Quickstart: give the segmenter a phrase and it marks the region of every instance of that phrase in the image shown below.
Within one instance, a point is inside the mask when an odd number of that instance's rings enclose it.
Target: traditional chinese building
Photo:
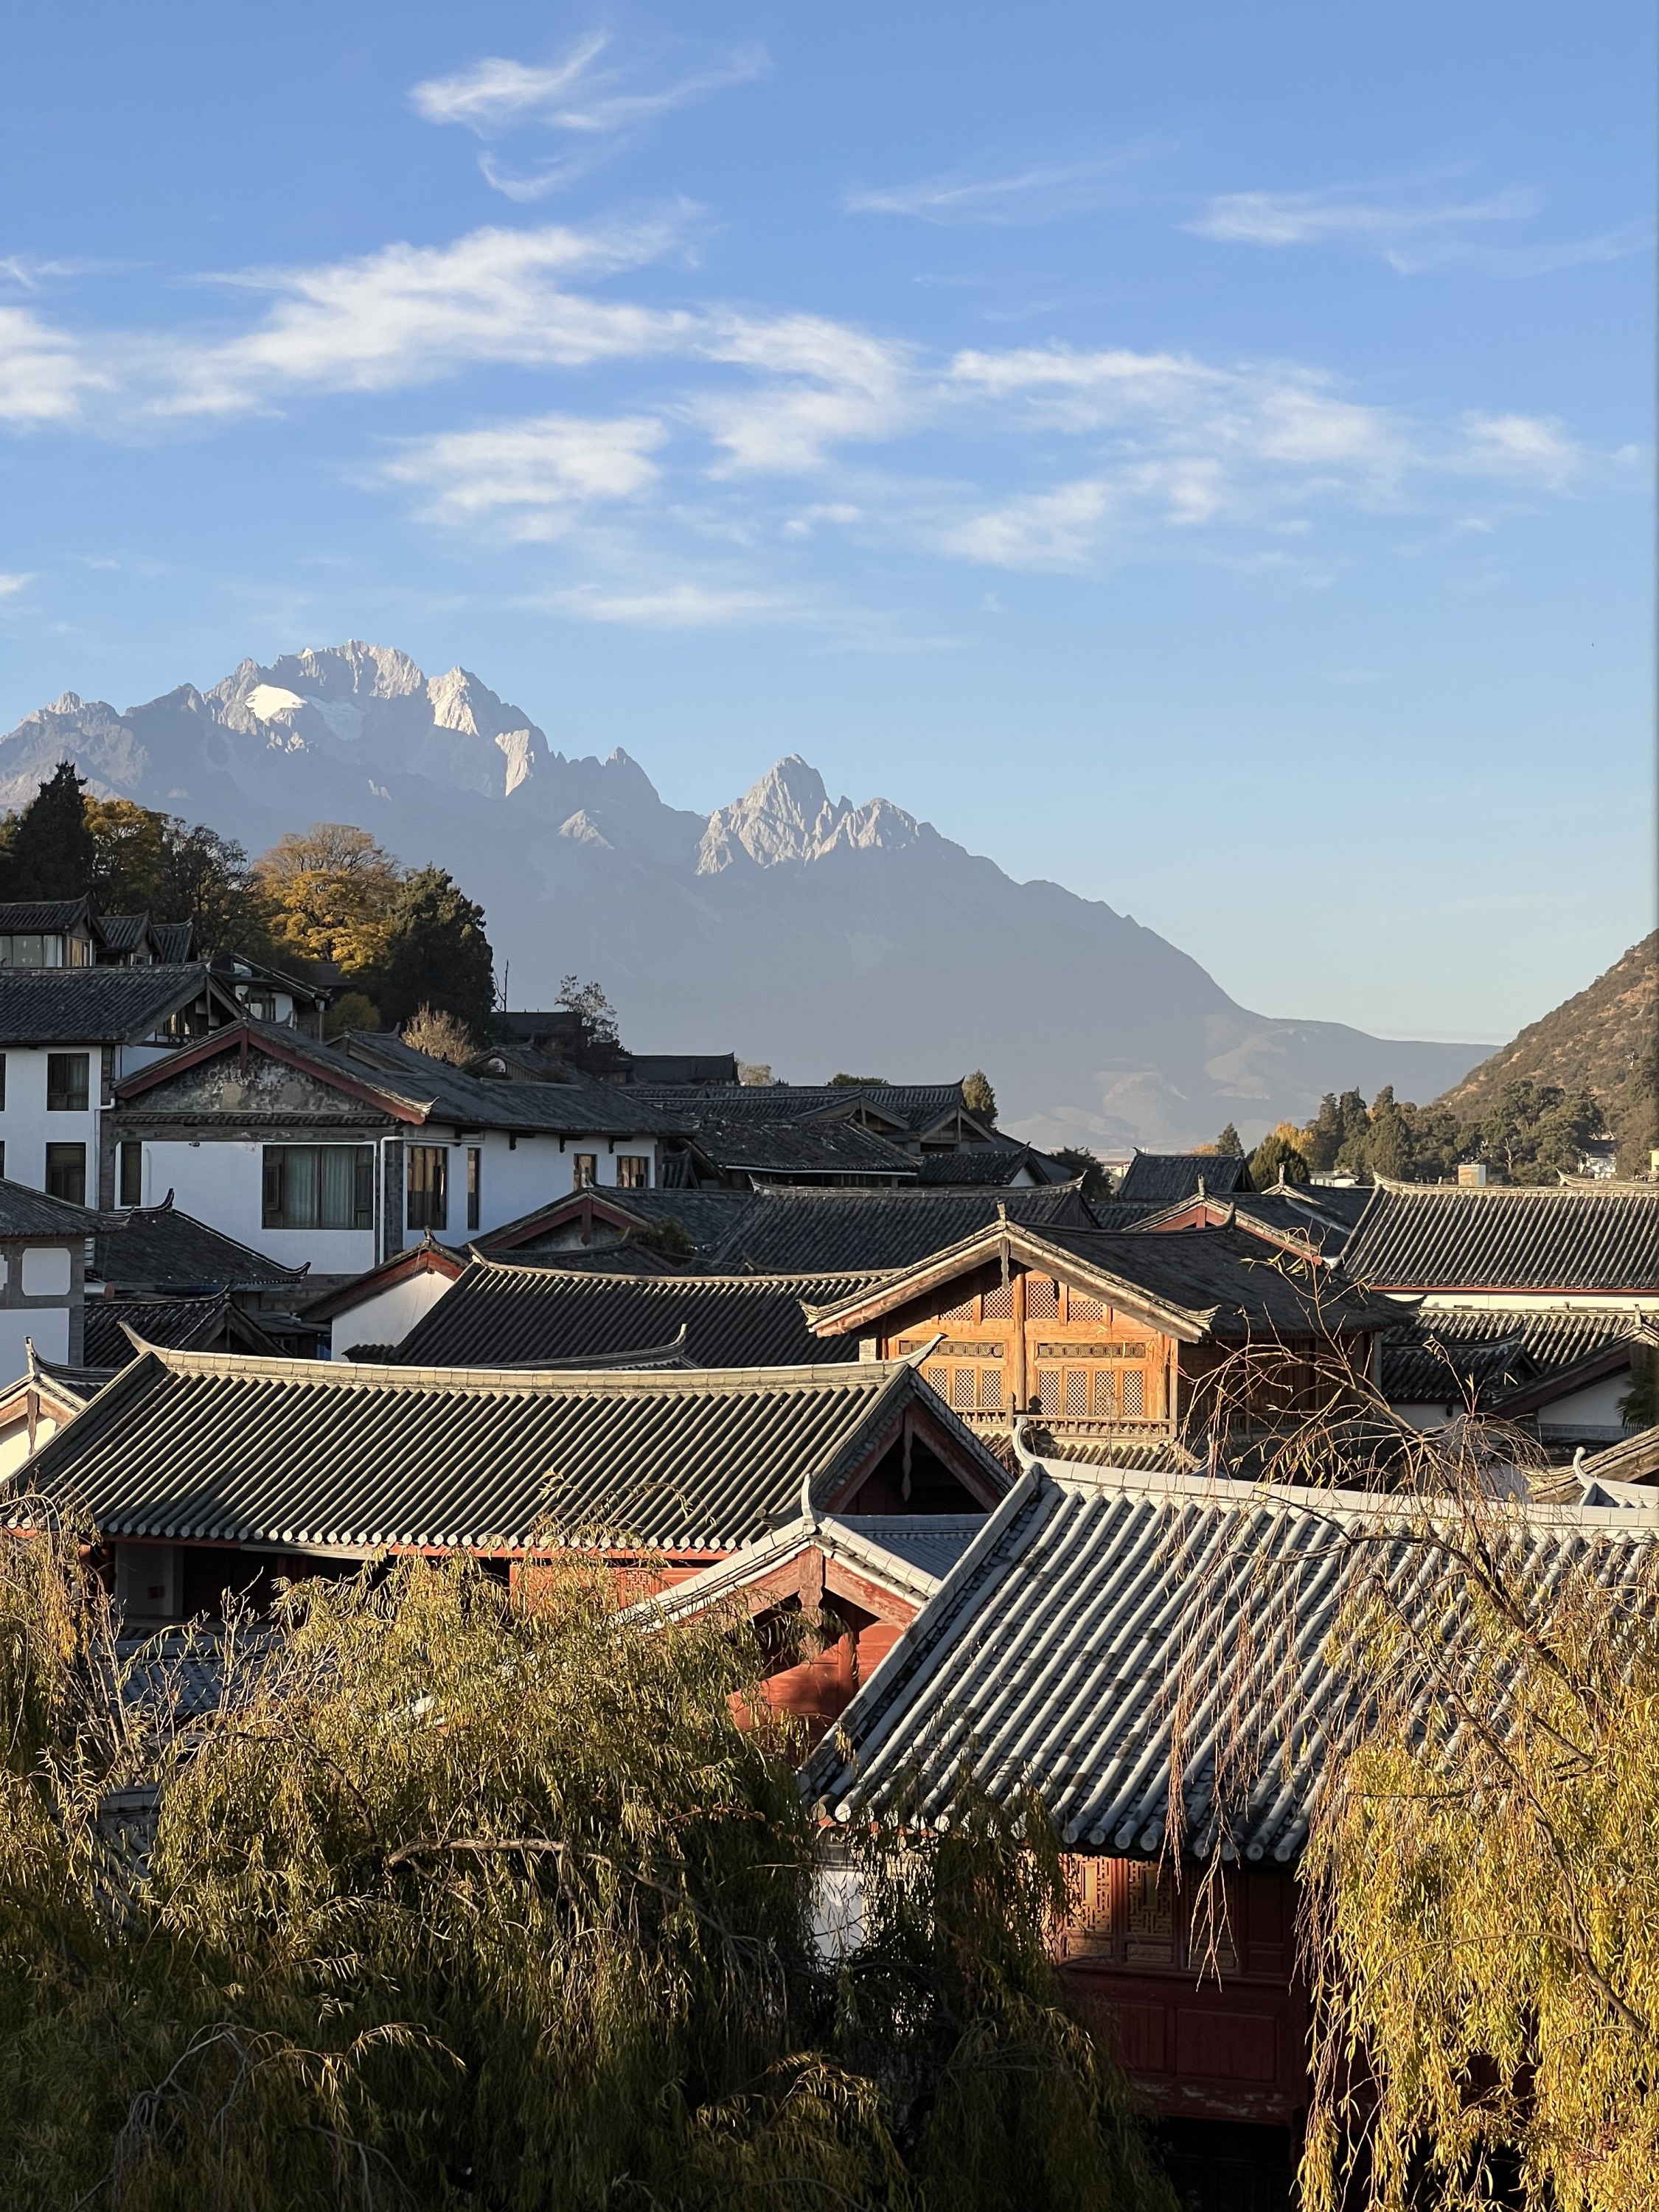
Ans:
[[[1174,1439],[1214,1419],[1213,1395],[1206,1382],[1233,1352],[1255,1347],[1265,1356],[1259,1412],[1283,1417],[1314,1402],[1334,1357],[1348,1361],[1356,1376],[1369,1371],[1376,1335],[1399,1321],[1398,1309],[1352,1288],[1317,1261],[1234,1226],[1149,1232],[1026,1225],[1006,1218],[811,1315],[820,1336],[855,1336],[868,1358],[917,1358],[926,1378],[960,1419],[981,1430],[1006,1430],[1013,1411],[1036,1410],[1054,1437]]]

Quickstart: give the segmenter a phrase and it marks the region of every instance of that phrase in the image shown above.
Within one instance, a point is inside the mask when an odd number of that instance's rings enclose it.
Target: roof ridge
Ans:
[[[799,1388],[889,1382],[915,1372],[907,1361],[846,1361],[785,1366],[617,1370],[613,1369],[451,1367],[404,1365],[183,1350],[158,1345],[132,1335],[138,1355],[149,1357],[170,1373],[289,1381],[322,1389],[403,1388],[491,1391],[504,1395],[544,1384],[549,1393],[585,1387],[636,1389],[647,1387],[709,1391],[746,1384]]]

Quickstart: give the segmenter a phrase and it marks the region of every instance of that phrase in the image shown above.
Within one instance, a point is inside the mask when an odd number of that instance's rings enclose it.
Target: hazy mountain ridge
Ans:
[[[0,805],[18,806],[66,753],[94,789],[207,822],[258,851],[286,830],[323,817],[360,823],[408,861],[446,865],[484,902],[512,1004],[544,1003],[571,969],[602,980],[641,1049],[735,1049],[797,1079],[820,1079],[841,1066],[925,1080],[983,1065],[997,1082],[1005,1121],[1042,1140],[1180,1144],[1209,1138],[1231,1118],[1249,1138],[1287,1115],[1304,1119],[1326,1089],[1395,1084],[1401,1096],[1431,1097],[1468,1073],[1477,1048],[1380,1041],[1341,1025],[1270,1019],[1237,1006],[1189,956],[1110,908],[1041,880],[1020,884],[887,799],[831,800],[816,769],[792,752],[739,798],[707,817],[668,807],[629,754],[567,758],[527,715],[461,667],[430,679],[401,652],[358,642],[241,665],[204,694],[188,684],[124,713],[68,692],[0,739]]]

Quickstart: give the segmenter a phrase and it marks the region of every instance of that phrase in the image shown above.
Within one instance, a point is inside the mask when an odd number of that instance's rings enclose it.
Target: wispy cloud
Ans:
[[[594,32],[583,39],[559,62],[540,66],[498,57],[486,58],[448,76],[425,81],[411,88],[410,101],[418,115],[434,124],[459,124],[487,138],[532,125],[577,141],[577,149],[517,173],[486,151],[479,167],[491,185],[520,204],[538,199],[568,185],[610,158],[665,113],[692,105],[718,90],[754,81],[770,66],[764,50],[754,45],[730,51],[718,60],[661,83],[640,85],[644,62],[600,64],[614,46],[609,35]]]
[[[169,365],[173,389],[157,403],[164,411],[206,414],[242,412],[297,386],[380,392],[419,384],[477,362],[568,368],[618,357],[641,358],[680,347],[695,325],[690,315],[596,300],[567,289],[569,278],[609,276],[655,259],[677,242],[681,226],[665,221],[596,228],[480,229],[442,248],[394,245],[360,258],[305,268],[251,270],[218,280],[241,291],[270,295],[275,303],[252,331],[219,343],[181,349]]]
[[[786,596],[764,590],[712,587],[693,581],[680,581],[658,588],[634,591],[607,590],[592,585],[558,591],[539,603],[551,611],[590,622],[673,629],[704,629],[794,617],[798,611]]]
[[[999,568],[1079,570],[1165,549],[1317,580],[1334,573],[1328,550],[1291,555],[1274,543],[1334,512],[1460,514],[1477,479],[1503,498],[1576,493],[1622,463],[1585,448],[1553,417],[1492,410],[1437,418],[1375,404],[1346,383],[1301,362],[1216,360],[1166,349],[981,346],[945,357],[906,337],[807,313],[763,313],[706,300],[665,307],[628,297],[627,278],[682,246],[690,213],[629,224],[483,228],[438,246],[398,243],[338,262],[239,271],[211,280],[240,322],[204,338],[173,331],[60,331],[32,304],[0,308],[0,416],[16,427],[159,435],[171,424],[211,425],[336,394],[384,395],[489,368],[520,371],[535,398],[520,413],[385,444],[356,480],[404,495],[416,519],[492,545],[580,544],[582,562],[559,609],[574,618],[683,629],[761,620],[833,629],[811,594],[781,588],[776,562],[786,551],[803,563],[830,526],[856,525],[857,544]],[[569,373],[626,363],[637,390],[608,410],[550,405]],[[907,447],[928,454],[925,480],[874,455]],[[849,644],[878,638],[881,623],[866,610],[843,632]],[[662,574],[666,547],[690,558]]]
[[[943,226],[969,224],[1006,227],[1044,222],[1097,206],[1109,196],[1121,171],[1161,150],[1157,142],[1142,139],[1106,155],[1073,163],[1038,165],[1001,176],[976,175],[964,171],[946,172],[895,187],[848,189],[842,204],[848,213],[899,215]]]
[[[1462,463],[1469,471],[1534,483],[1553,489],[1563,489],[1583,471],[1586,458],[1582,447],[1568,436],[1558,419],[1508,414],[1494,416],[1472,412],[1462,418],[1466,442]],[[1459,527],[1482,527],[1479,521]]]
[[[650,457],[668,438],[665,425],[648,416],[595,420],[552,413],[532,419],[412,441],[378,473],[386,483],[412,487],[423,495],[421,518],[453,525],[484,523],[519,541],[548,540],[566,533],[576,512],[599,502],[635,500],[657,483],[660,470]]]
[[[1333,245],[1376,255],[1402,274],[1418,274],[1455,264],[1473,265],[1494,275],[1534,276],[1583,263],[1615,259],[1641,249],[1651,238],[1651,225],[1635,222],[1585,240],[1493,244],[1490,227],[1528,221],[1541,212],[1541,197],[1531,190],[1511,187],[1477,199],[1425,199],[1419,194],[1384,194],[1337,187],[1294,193],[1247,191],[1217,196],[1185,228],[1194,234],[1220,242],[1268,248]]]
[[[0,600],[14,597],[24,590],[34,579],[34,572],[0,573]]]
[[[70,423],[80,416],[84,398],[106,384],[106,380],[88,360],[82,344],[28,309],[0,307],[0,420],[18,428]]]

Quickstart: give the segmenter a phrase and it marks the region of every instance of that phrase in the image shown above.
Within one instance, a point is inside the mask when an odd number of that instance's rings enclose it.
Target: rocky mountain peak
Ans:
[[[838,846],[854,849],[902,845],[913,842],[920,831],[915,819],[881,798],[855,807],[846,796],[832,803],[818,771],[797,753],[780,760],[738,800],[711,816],[698,852],[698,873],[716,874],[746,860],[764,867],[817,860]]]

